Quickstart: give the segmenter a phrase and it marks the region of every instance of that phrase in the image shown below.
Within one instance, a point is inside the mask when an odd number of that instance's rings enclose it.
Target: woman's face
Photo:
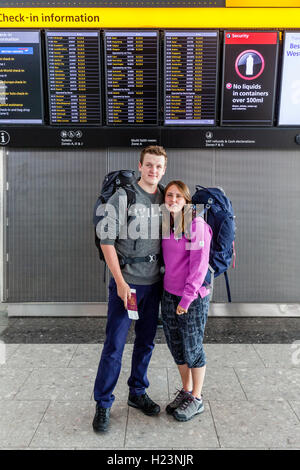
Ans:
[[[181,211],[186,203],[186,200],[179,188],[175,185],[171,185],[166,192],[165,197],[165,203],[166,207],[169,211],[173,213],[177,213]]]

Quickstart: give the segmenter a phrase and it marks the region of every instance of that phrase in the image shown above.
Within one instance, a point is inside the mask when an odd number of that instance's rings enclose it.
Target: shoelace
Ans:
[[[175,406],[182,401],[182,398],[185,393],[184,390],[180,389],[182,390],[177,389],[177,391],[173,394],[175,395],[177,394],[176,398],[174,399],[173,403]]]
[[[99,408],[98,411],[98,413],[101,418],[105,418],[106,416],[106,409],[104,408]]]
[[[190,396],[187,396],[182,402],[179,407],[179,409],[184,410],[188,407],[190,403],[194,401],[194,398]]]
[[[144,396],[144,398],[146,405],[153,405],[154,403],[151,398],[146,394],[148,393],[145,393]]]

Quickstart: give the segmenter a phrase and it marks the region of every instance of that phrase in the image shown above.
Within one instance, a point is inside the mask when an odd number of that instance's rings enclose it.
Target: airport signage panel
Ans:
[[[261,32],[225,31],[224,36],[224,47],[223,70],[222,93],[221,125],[260,125],[264,126],[273,125],[277,65],[278,45],[279,43],[278,32]]]

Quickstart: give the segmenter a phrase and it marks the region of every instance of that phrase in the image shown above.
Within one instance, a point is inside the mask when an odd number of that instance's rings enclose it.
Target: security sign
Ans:
[[[221,125],[273,125],[273,116],[275,96],[275,81],[277,66],[278,42],[278,32],[242,32],[226,32],[224,43],[223,88],[222,98]]]

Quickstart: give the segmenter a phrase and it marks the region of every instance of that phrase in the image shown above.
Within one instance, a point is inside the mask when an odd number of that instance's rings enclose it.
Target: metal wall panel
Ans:
[[[106,151],[100,151],[23,151],[14,149],[7,152],[7,167],[9,187],[7,205],[8,226],[7,247],[9,258],[7,265],[7,274],[8,302],[98,302],[107,300],[103,283],[103,264],[98,260],[94,240],[92,221],[92,209],[106,171]]]
[[[300,194],[299,176],[300,172],[300,151],[289,150],[285,151],[217,150],[216,155],[216,185],[221,185],[230,196],[236,213],[237,231],[236,245],[237,253],[237,268],[229,271],[233,301],[238,302],[300,302],[299,280],[300,276],[300,212],[299,208]],[[226,300],[224,285],[222,281],[217,298]]]
[[[169,149],[167,172],[162,182],[165,184],[172,179],[180,179],[187,183],[193,193],[196,184],[211,186],[222,186],[232,201],[236,216],[237,230],[236,245],[237,257],[236,270],[230,269],[229,274],[233,302],[300,302],[299,282],[300,276],[300,187],[299,183],[300,167],[299,151],[290,151],[222,150]],[[109,149],[109,169],[128,168],[137,169],[138,151],[127,149]],[[215,281],[213,301],[218,302],[227,301],[224,277],[220,276]]]
[[[132,168],[138,172],[139,149],[111,148],[104,151],[32,151],[12,150],[6,151],[8,188],[7,197],[7,215],[9,222],[6,239],[6,246],[9,257],[7,272],[8,302],[102,302],[106,300],[106,286],[103,282],[103,265],[98,260],[93,238],[92,209],[104,176],[109,171],[122,168]],[[222,186],[232,201],[237,216],[237,268],[229,272],[233,302],[299,302],[300,254],[300,187],[299,183],[300,167],[299,151],[215,150],[169,149],[168,154],[168,168],[162,183],[175,179],[185,180],[193,193],[196,184]],[[214,302],[227,301],[224,281],[222,276],[215,281]]]

